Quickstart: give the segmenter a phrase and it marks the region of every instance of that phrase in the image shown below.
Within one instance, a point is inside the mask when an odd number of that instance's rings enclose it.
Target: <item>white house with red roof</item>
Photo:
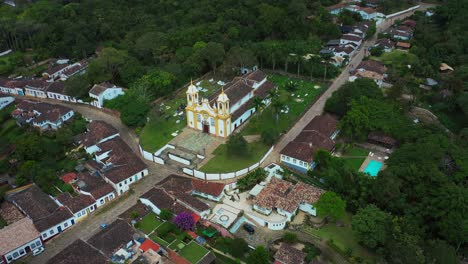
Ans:
[[[103,107],[105,101],[107,100],[111,100],[121,95],[124,95],[125,93],[124,89],[113,84],[109,83],[105,82],[107,83],[96,84],[93,86],[89,92],[89,96],[92,98],[96,99],[94,105],[100,108]]]
[[[224,192],[226,185],[223,183],[214,182],[210,181],[206,181],[197,179],[192,179],[192,187],[193,185],[192,195],[200,196],[204,198],[218,202],[224,197]]]
[[[0,230],[0,263],[10,263],[24,256],[29,252],[37,248],[42,246],[42,242],[40,238],[40,233],[35,227],[32,220],[27,217],[25,217],[20,220],[8,225]]]

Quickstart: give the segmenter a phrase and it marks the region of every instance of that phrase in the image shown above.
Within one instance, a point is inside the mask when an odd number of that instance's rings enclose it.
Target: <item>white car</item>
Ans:
[[[39,255],[45,250],[44,247],[40,247],[35,249],[34,249],[32,253],[33,253],[33,256],[35,256]]]

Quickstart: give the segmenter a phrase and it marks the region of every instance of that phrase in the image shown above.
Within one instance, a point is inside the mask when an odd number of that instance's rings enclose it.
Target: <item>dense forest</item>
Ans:
[[[355,213],[352,226],[358,240],[390,263],[459,263],[458,257],[467,255],[468,221],[468,194],[467,190],[468,160],[468,74],[467,67],[468,27],[464,19],[468,1],[447,1],[437,8],[434,16],[427,16],[421,12],[412,17],[417,21],[413,47],[405,56],[397,57],[388,64],[390,77],[394,86],[383,94],[372,80],[359,80],[353,83],[348,83],[333,95],[326,103],[326,111],[341,117],[340,124],[342,134],[349,142],[364,141],[370,131],[385,132],[398,140],[399,146],[386,163],[386,168],[375,179],[354,171],[341,159],[333,157],[325,152],[317,153],[318,167],[310,176],[324,179],[328,188],[342,195],[347,202],[347,209]],[[415,106],[429,109],[437,115],[441,123],[414,122],[414,118],[407,114]],[[426,78],[434,78],[439,84],[429,91],[421,89],[419,85],[425,83]],[[443,61],[454,68],[453,72],[441,73],[438,68]],[[402,93],[414,95],[414,100],[402,100]]]

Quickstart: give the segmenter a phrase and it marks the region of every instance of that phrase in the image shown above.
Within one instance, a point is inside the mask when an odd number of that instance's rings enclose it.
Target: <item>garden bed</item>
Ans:
[[[158,219],[155,213],[151,212],[142,218],[137,224],[137,228],[146,234],[149,234],[154,230],[160,226],[163,222]]]

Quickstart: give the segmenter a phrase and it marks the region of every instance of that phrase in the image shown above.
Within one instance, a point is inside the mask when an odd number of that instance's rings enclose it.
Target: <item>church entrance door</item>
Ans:
[[[203,132],[205,133],[209,133],[209,125],[207,124],[203,124]]]

